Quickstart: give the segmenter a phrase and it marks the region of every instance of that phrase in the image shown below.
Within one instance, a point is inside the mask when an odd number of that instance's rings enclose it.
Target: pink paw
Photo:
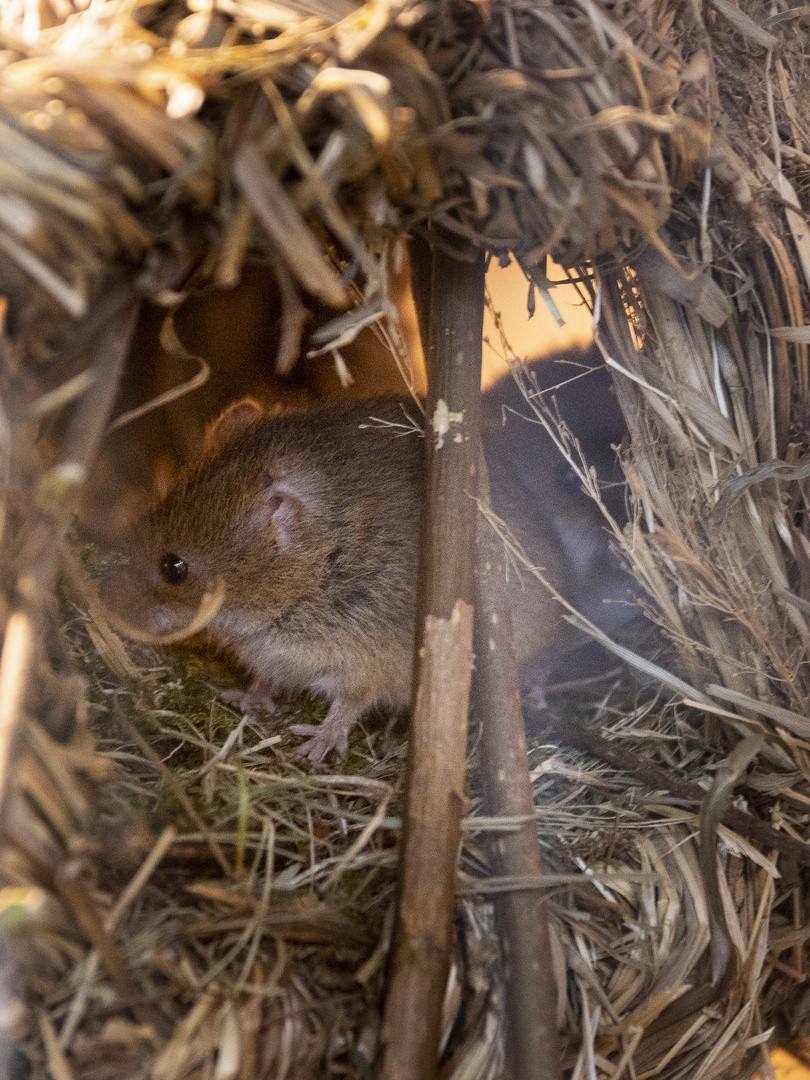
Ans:
[[[320,762],[332,749],[336,749],[343,759],[348,754],[348,737],[351,729],[367,707],[354,707],[339,700],[334,700],[323,722],[319,725],[305,724],[291,725],[289,729],[295,735],[312,736],[298,748],[298,753],[314,762]]]
[[[334,747],[343,759],[347,756],[348,748],[348,730],[335,734],[330,731],[324,731],[325,723],[321,724],[309,724],[291,725],[289,729],[294,735],[313,735],[299,747],[296,753],[314,762],[320,762]]]
[[[222,701],[244,714],[250,714],[259,709],[274,715],[277,711],[278,689],[270,681],[255,682],[247,691],[235,690],[225,690],[220,695]]]

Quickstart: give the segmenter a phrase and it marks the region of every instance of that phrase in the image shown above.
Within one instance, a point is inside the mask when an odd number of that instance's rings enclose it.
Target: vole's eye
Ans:
[[[163,579],[168,585],[180,585],[185,582],[188,576],[189,568],[187,563],[179,556],[170,552],[164,555],[161,559],[159,565],[160,572]]]

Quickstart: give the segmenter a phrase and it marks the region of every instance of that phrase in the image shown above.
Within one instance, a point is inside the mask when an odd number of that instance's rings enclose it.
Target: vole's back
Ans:
[[[625,635],[647,622],[635,602],[634,583],[611,548],[606,519],[596,503],[582,491],[582,482],[553,443],[511,375],[505,375],[483,397],[482,436],[489,472],[493,508],[507,523],[532,563],[541,567],[547,579],[586,617],[610,635]],[[529,364],[523,375],[530,395],[541,397],[544,405],[561,418],[581,449],[589,467],[595,468],[602,499],[620,527],[627,520],[624,479],[614,447],[626,436],[626,427],[607,371],[596,348],[572,350]],[[580,650],[587,639],[562,620],[562,609],[527,571],[515,567],[509,576],[516,646],[525,686],[541,688],[549,681],[569,681],[599,668],[607,658],[602,649],[591,649],[592,656],[584,656]]]

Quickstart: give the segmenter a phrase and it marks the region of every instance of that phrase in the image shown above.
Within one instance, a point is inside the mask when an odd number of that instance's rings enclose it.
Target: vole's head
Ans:
[[[141,629],[154,634],[173,633],[192,620],[204,594],[219,579],[225,587],[224,600],[210,627],[224,637],[243,636],[278,618],[315,589],[323,576],[329,549],[330,481],[301,424],[267,416],[255,402],[245,401],[232,406],[208,430],[199,464],[182,479],[133,533],[130,566],[104,589],[110,606]]]

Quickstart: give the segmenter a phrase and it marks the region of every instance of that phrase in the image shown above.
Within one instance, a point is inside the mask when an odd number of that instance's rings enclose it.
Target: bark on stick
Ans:
[[[441,1012],[451,957],[455,872],[463,810],[467,717],[472,659],[472,614],[481,352],[484,297],[484,257],[474,254],[471,262],[459,262],[438,249],[431,252],[428,269],[424,249],[414,262],[414,275],[431,275],[429,315],[420,314],[420,325],[427,328],[428,394],[426,425],[427,479],[420,559],[420,590],[417,608],[417,678],[409,757],[409,775],[401,857],[400,894],[383,1028],[382,1080],[430,1080],[435,1075],[441,1031]]]

